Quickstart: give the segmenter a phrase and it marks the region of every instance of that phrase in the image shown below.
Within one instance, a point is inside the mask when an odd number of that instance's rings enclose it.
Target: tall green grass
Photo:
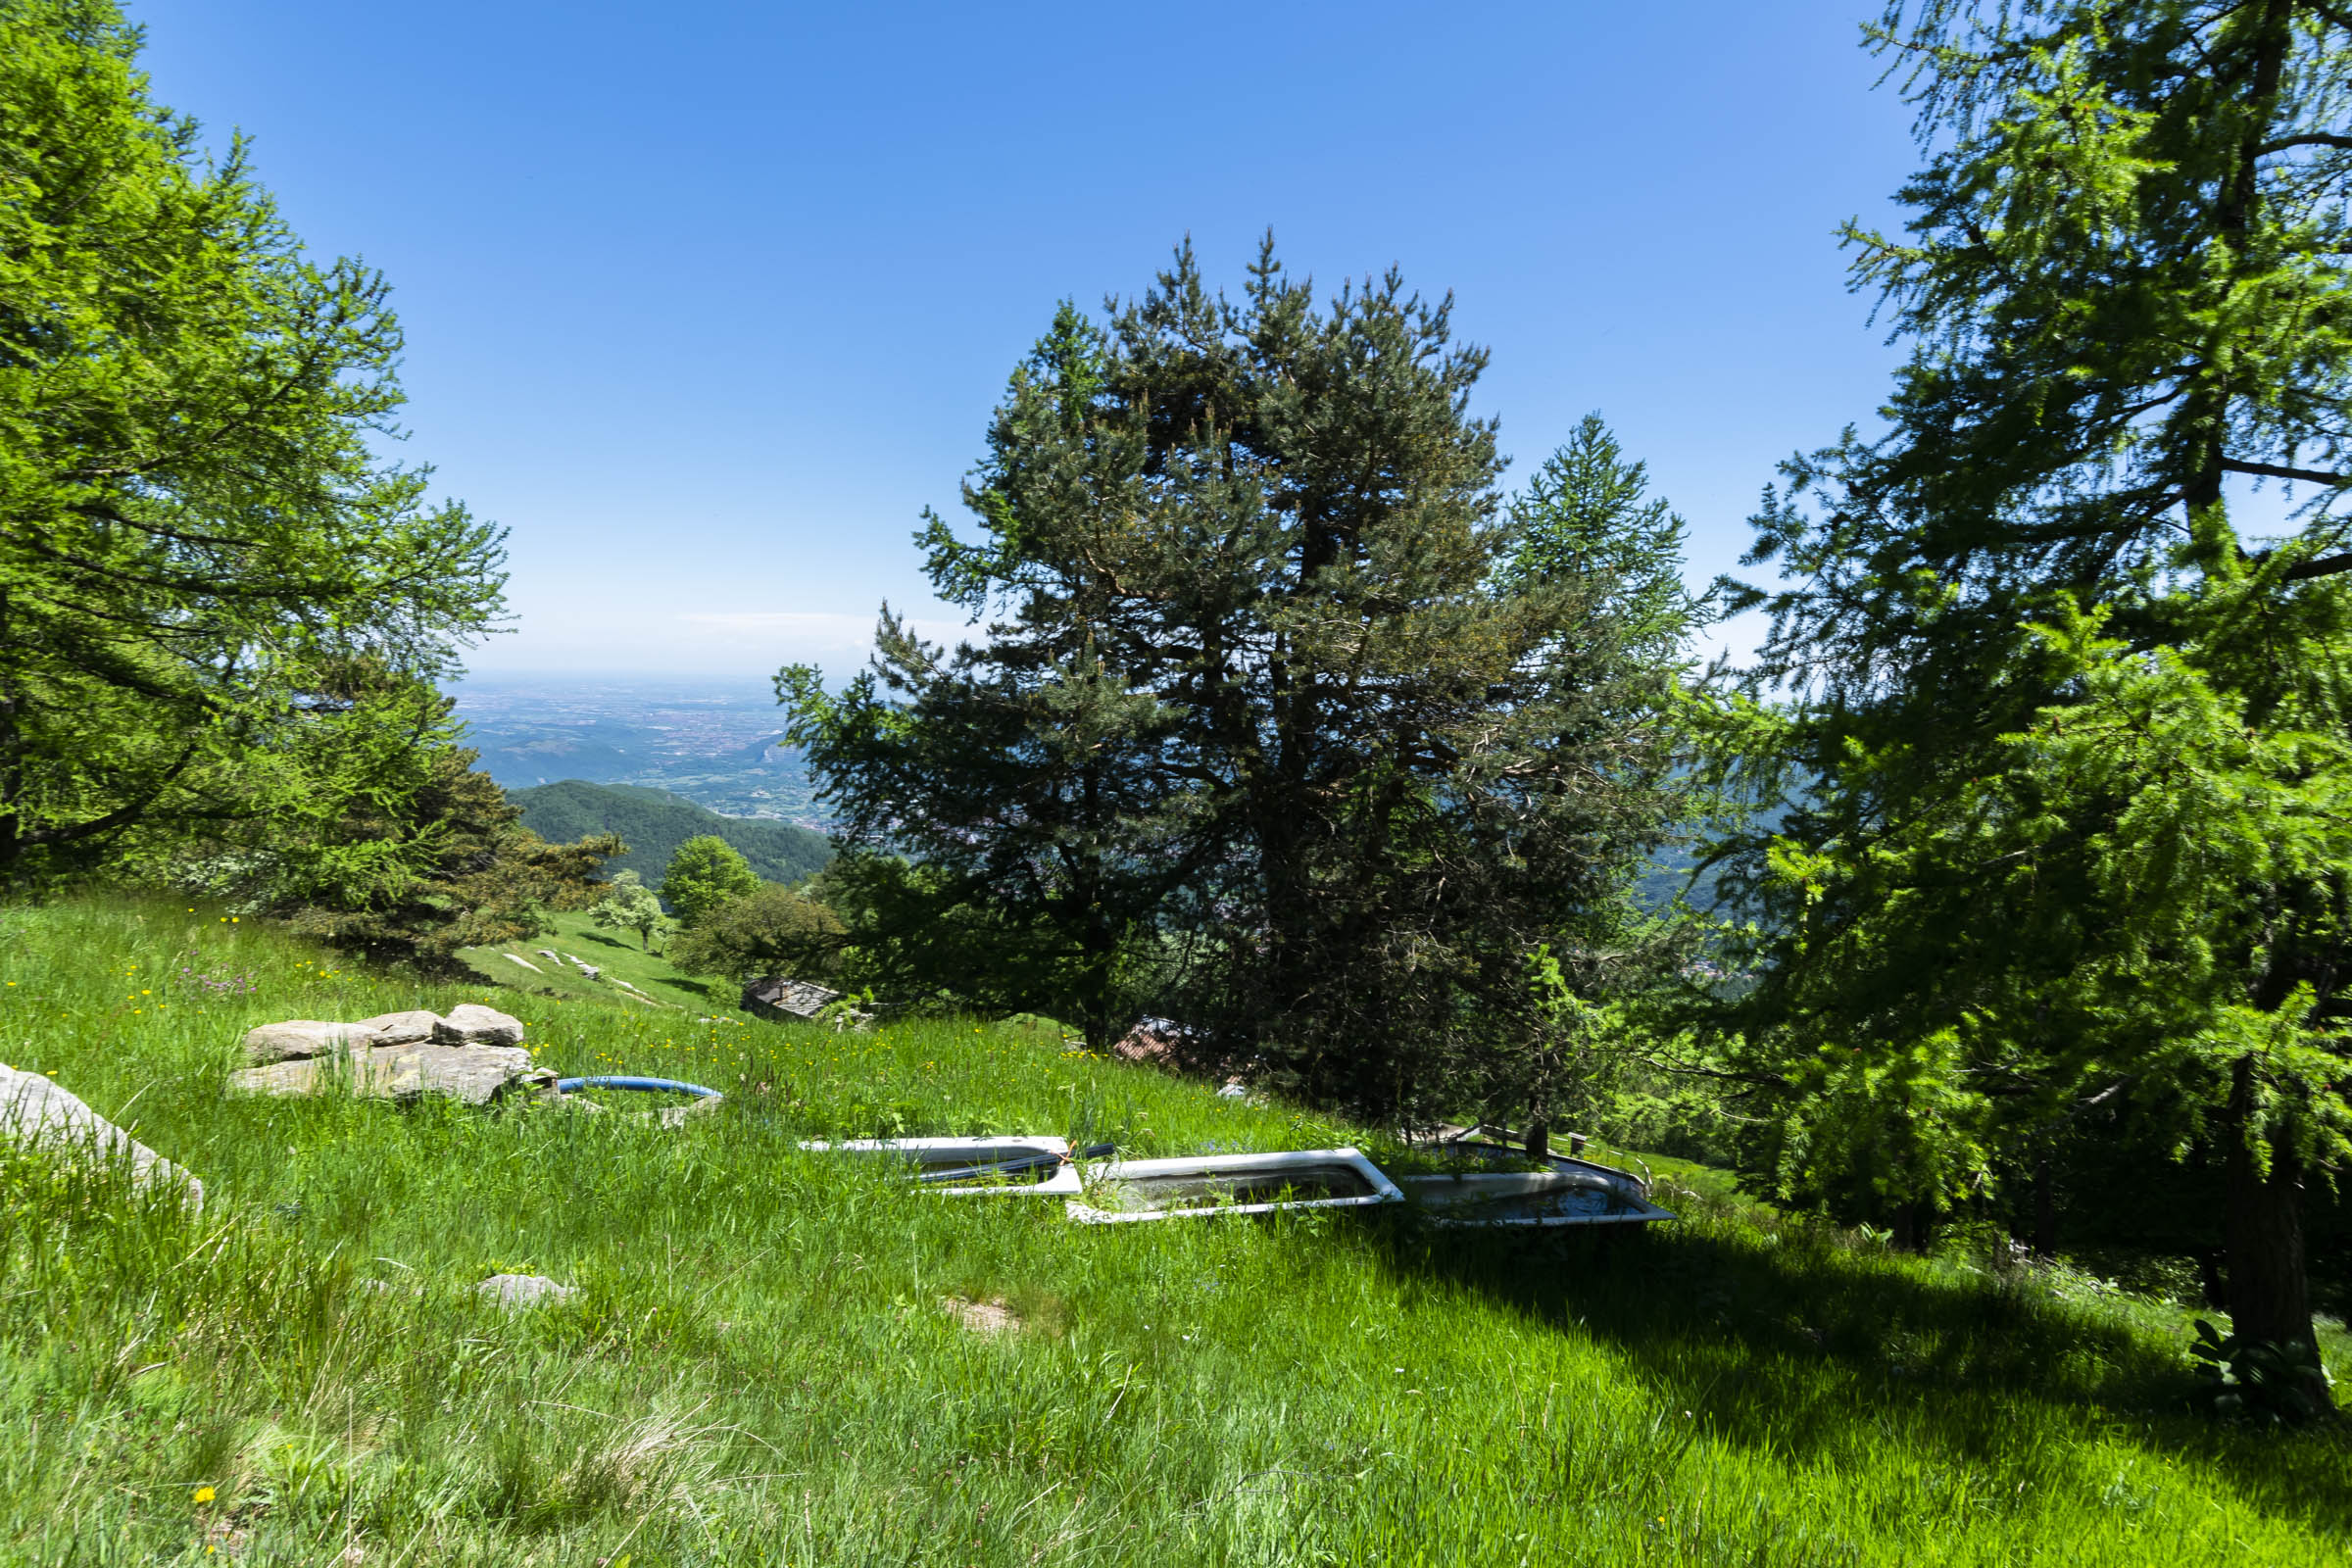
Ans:
[[[1080,1054],[1054,1033],[941,1020],[841,1035],[370,977],[253,924],[169,906],[77,902],[0,915],[0,1057],[57,1077],[209,1184],[202,1213],[48,1161],[0,1154],[0,1554],[34,1563],[261,1562],[631,1564],[2341,1562],[2352,1542],[2352,1451],[2338,1435],[2219,1427],[2185,1412],[2178,1311],[2088,1292],[2060,1274],[1982,1275],[1700,1200],[1681,1224],[1605,1245],[1538,1246],[1427,1231],[1398,1211],[1080,1229],[1035,1200],[948,1200],[796,1149],[808,1135],[1052,1131],[1146,1152],[1301,1147],[1367,1135]],[[473,999],[517,1012],[550,1066],[654,1072],[725,1088],[724,1110],[677,1131],[629,1115],[229,1099],[220,1089],[244,1028],[278,1017],[344,1017]],[[545,1273],[581,1288],[569,1303],[506,1315],[468,1290],[499,1270]],[[1002,1299],[1022,1327],[975,1334],[947,1302]]]

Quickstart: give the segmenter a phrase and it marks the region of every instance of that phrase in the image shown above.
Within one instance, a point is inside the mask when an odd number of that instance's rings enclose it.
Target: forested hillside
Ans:
[[[741,853],[761,879],[794,883],[821,869],[831,858],[831,846],[823,834],[776,821],[724,817],[667,791],[637,786],[595,784],[573,779],[509,793],[510,800],[520,808],[522,824],[556,843],[609,832],[625,840],[629,852],[607,862],[606,874],[634,869],[650,883],[657,883],[679,844],[703,833],[720,837]]]

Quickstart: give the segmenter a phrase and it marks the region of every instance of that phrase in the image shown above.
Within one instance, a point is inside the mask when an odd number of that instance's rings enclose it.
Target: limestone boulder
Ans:
[[[723,1095],[699,1098],[685,1103],[660,1107],[654,1114],[662,1127],[682,1128],[691,1121],[716,1114],[723,1102]]]
[[[463,1004],[439,1020],[433,1031],[433,1040],[442,1045],[511,1047],[520,1045],[525,1027],[514,1017],[478,1004]]]
[[[368,1038],[364,1026],[338,1022],[311,1020],[293,1020],[258,1026],[247,1033],[242,1044],[247,1061],[261,1064],[331,1054]]]
[[[242,1043],[247,1061],[260,1064],[331,1055],[356,1048],[407,1045],[432,1039],[441,1018],[428,1010],[419,1009],[379,1015],[354,1023],[312,1020],[293,1020],[262,1025],[248,1032]]]
[[[293,1097],[342,1091],[360,1098],[408,1101],[435,1094],[479,1106],[515,1092],[553,1092],[555,1073],[533,1065],[528,1050],[512,1046],[451,1045],[435,1041],[389,1047],[357,1047],[337,1054],[286,1060],[232,1073],[229,1087],[242,1092]]]
[[[77,1097],[42,1074],[0,1066],[0,1139],[68,1155],[125,1161],[138,1185],[167,1184],[183,1192],[191,1204],[202,1204],[202,1182],[144,1146],[91,1108]]]
[[[569,1287],[544,1276],[503,1273],[489,1277],[475,1287],[476,1293],[509,1310],[544,1304],[560,1304],[572,1298],[579,1293],[576,1287]]]
[[[354,1027],[369,1034],[368,1045],[375,1047],[401,1046],[432,1040],[441,1021],[439,1015],[422,1008],[379,1015],[363,1020]]]

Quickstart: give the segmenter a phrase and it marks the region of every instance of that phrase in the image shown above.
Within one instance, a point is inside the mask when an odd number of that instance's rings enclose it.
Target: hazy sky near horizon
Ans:
[[[1907,110],[1856,40],[1875,0],[1661,0],[1645,5],[1201,4],[1178,10],[1071,6],[507,3],[325,6],[283,0],[132,0],[157,98],[203,121],[213,141],[247,132],[260,175],[316,252],[360,255],[388,273],[408,339],[405,459],[437,466],[439,487],[509,527],[514,629],[474,657],[481,676],[563,671],[760,678],[790,659],[855,668],[884,598],[952,633],[961,617],[930,597],[909,536],[925,504],[952,514],[998,393],[1060,300],[1138,294],[1189,233],[1212,278],[1232,287],[1270,226],[1289,265],[1326,289],[1395,265],[1425,294],[1454,293],[1456,332],[1494,352],[1477,408],[1497,416],[1518,477],[1598,408],[1692,526],[1691,577],[1733,569],[1776,460],[1873,418],[1896,357],[1846,283],[1837,222],[1894,220],[1888,198],[1915,162]]]

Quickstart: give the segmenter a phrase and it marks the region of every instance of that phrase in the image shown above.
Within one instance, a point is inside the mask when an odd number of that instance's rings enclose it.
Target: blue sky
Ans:
[[[1270,225],[1290,266],[1328,286],[1395,264],[1425,293],[1454,292],[1459,334],[1494,351],[1480,398],[1523,475],[1590,410],[1600,409],[1692,525],[1694,579],[1732,567],[1776,459],[1872,417],[1895,357],[1845,281],[1833,227],[1850,214],[1881,221],[1914,158],[1907,112],[1856,40],[1875,0],[1440,6],[1260,4],[1147,7],[516,3],[348,6],[274,0],[147,0],[148,66],[160,100],[254,141],[258,171],[315,250],[362,256],[388,273],[408,336],[408,459],[436,464],[442,487],[509,527],[516,628],[473,660],[481,676],[571,670],[759,678],[791,658],[854,668],[881,599],[953,625],[927,592],[908,537],[924,504],[951,511],[1002,382],[1061,299],[1137,293],[1188,232],[1214,277],[1234,281]]]

